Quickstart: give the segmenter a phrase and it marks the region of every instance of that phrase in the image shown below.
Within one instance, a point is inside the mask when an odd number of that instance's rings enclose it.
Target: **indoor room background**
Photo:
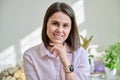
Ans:
[[[75,10],[79,33],[83,32],[83,34],[86,34],[88,38],[92,35],[93,35],[93,38],[90,44],[97,45],[98,45],[97,49],[99,53],[100,52],[104,51],[105,48],[109,45],[116,42],[120,41],[120,0],[0,0],[0,66],[4,66],[20,64],[22,63],[22,56],[25,50],[37,44],[41,43],[41,29],[44,15],[46,10],[50,4],[56,1],[62,1],[67,3]]]

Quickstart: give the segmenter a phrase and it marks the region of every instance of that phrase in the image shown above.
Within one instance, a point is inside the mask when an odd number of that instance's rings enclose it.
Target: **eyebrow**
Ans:
[[[51,22],[55,22],[59,23],[60,22],[54,19],[52,19]],[[63,23],[69,25],[71,24],[69,22],[65,22],[67,23]]]

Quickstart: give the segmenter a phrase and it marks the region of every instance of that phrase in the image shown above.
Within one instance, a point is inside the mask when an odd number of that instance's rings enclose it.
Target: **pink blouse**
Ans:
[[[24,65],[24,71],[26,78],[26,80],[65,80],[65,74],[64,72],[62,63],[60,61],[59,56],[56,58],[53,56],[45,46],[42,42],[41,44],[40,44],[29,49],[25,52],[23,57]],[[74,67],[74,72],[77,80],[88,80],[88,76],[90,72],[90,68],[88,58],[87,52],[81,47],[74,52],[75,53],[68,52],[68,56],[71,63]]]

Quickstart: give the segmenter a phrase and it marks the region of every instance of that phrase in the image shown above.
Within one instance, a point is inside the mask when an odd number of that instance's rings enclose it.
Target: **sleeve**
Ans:
[[[32,57],[31,59],[30,55],[27,54],[31,52],[26,51],[23,56],[23,60],[24,64],[23,66],[24,68],[24,72],[26,79],[27,80],[38,80],[38,78],[35,70],[34,65],[32,61]]]
[[[78,63],[77,61],[75,72],[76,80],[89,80],[90,71],[90,67],[89,63],[88,56],[87,52],[83,49],[83,50],[78,52],[78,54],[81,54],[77,57],[79,57],[78,59]]]

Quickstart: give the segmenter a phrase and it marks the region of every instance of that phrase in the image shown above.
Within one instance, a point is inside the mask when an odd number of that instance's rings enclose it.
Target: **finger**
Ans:
[[[55,49],[54,50],[54,46],[50,49],[51,53],[53,53]]]
[[[56,43],[49,43],[49,45],[54,45]]]
[[[53,43],[49,43],[49,46],[52,47],[56,44]]]
[[[53,46],[51,49],[51,53],[56,57],[60,54],[58,52]]]
[[[53,54],[56,58],[58,56],[58,52],[54,50],[53,53]]]
[[[57,45],[64,45],[60,43],[50,43],[48,44],[52,46]]]
[[[51,47],[51,53],[58,52],[56,46],[52,46],[54,47]]]

